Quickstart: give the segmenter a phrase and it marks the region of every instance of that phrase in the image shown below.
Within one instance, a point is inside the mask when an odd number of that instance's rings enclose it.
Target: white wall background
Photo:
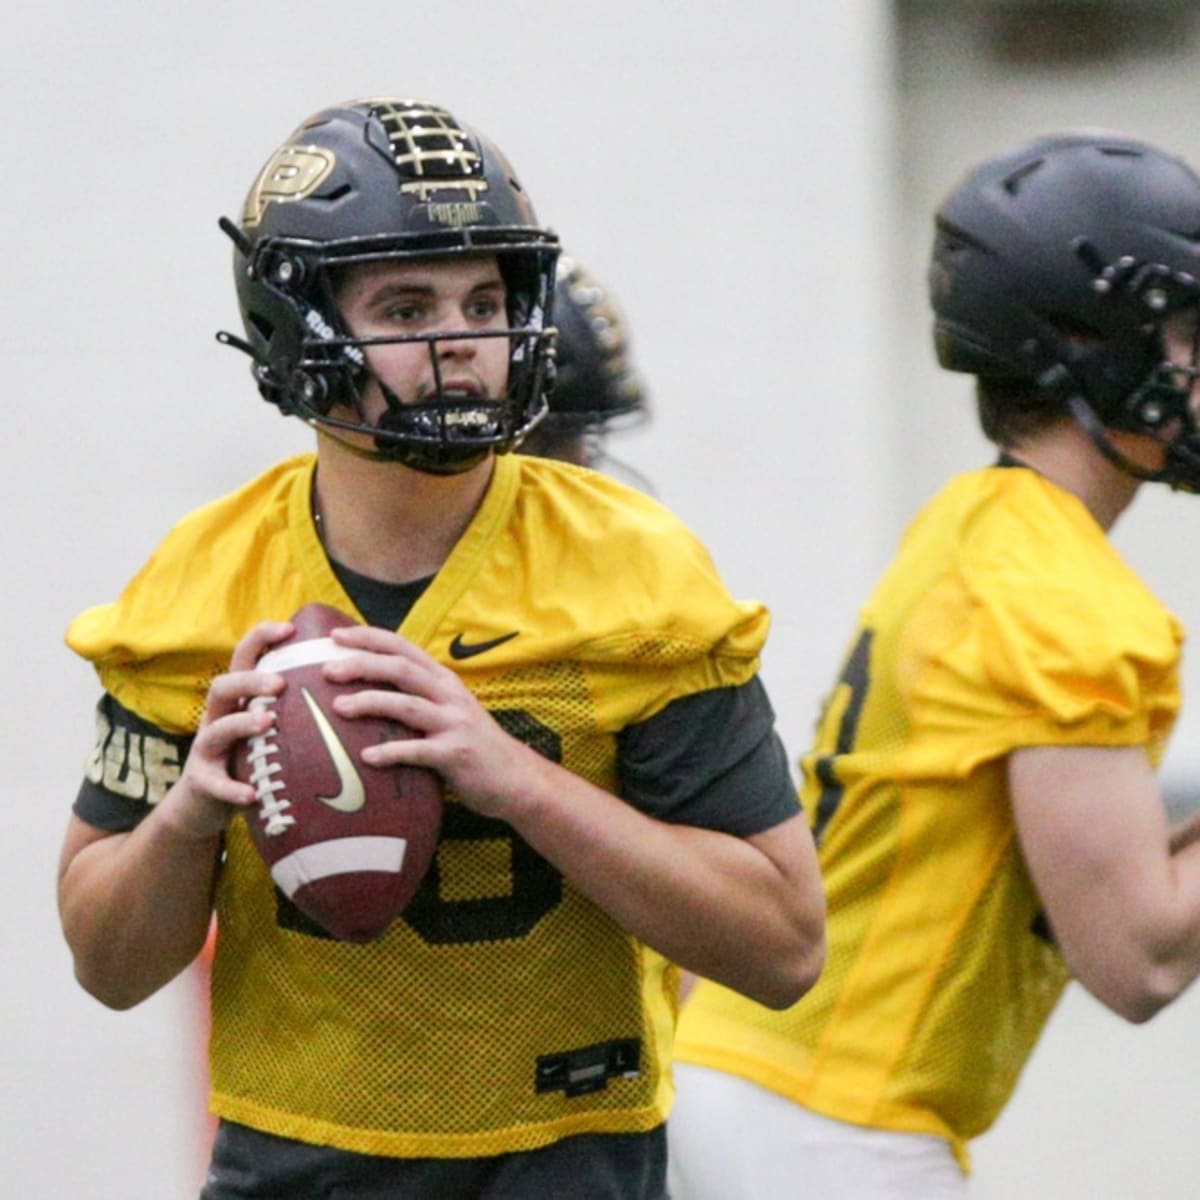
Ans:
[[[936,375],[926,345],[922,275],[930,206],[968,163],[1007,142],[1064,123],[1112,124],[1192,150],[1180,115],[1196,111],[1200,50],[1187,46],[1167,65],[1121,64],[1121,71],[1015,80],[978,63],[968,17],[914,17],[901,43],[884,0],[753,0],[461,1],[456,5],[387,5],[379,0],[139,3],[44,0],[8,14],[0,74],[8,283],[0,327],[9,394],[2,545],[11,580],[4,605],[6,771],[0,784],[10,832],[10,915],[0,935],[7,982],[0,994],[0,1152],[6,1191],[25,1200],[183,1200],[197,1191],[194,998],[185,978],[131,1013],[109,1014],[75,987],[53,904],[57,848],[90,737],[94,679],[61,645],[64,625],[82,607],[111,598],[175,517],[310,440],[256,398],[242,357],[216,346],[213,331],[236,327],[227,245],[215,218],[235,212],[262,160],[308,112],[352,96],[403,92],[439,101],[492,136],[514,160],[544,219],[617,293],[657,406],[653,426],[615,446],[707,540],[735,592],[765,598],[776,614],[764,671],[792,754],[802,750],[862,595],[907,516],[946,473],[984,460],[962,381]],[[1145,1030],[1128,1030],[1082,997],[1068,998],[1006,1118],[978,1147],[978,1197],[1190,1197],[1195,1003],[1189,998]],[[1178,538],[1194,501],[1146,496],[1119,535],[1182,616],[1194,611],[1200,579]],[[1189,771],[1186,724],[1176,771]]]
[[[969,166],[1009,145],[1060,129],[1088,126],[1115,129],[1156,142],[1200,164],[1200,126],[1190,115],[1200,111],[1200,45],[1194,28],[1163,54],[1121,49],[1106,61],[1019,67],[989,54],[990,19],[983,4],[945,0],[915,0],[905,6],[904,36],[896,46],[898,112],[894,162],[902,213],[891,357],[899,384],[892,397],[906,416],[893,430],[889,451],[908,468],[898,481],[897,504],[910,510],[942,476],[991,453],[974,426],[970,380],[937,370],[928,343],[923,271],[929,243],[929,213]],[[1192,1116],[1200,1088],[1191,1066],[1200,1059],[1200,991],[1194,989],[1146,1027],[1132,1028],[1113,1016],[1079,987],[1069,988],[1004,1115],[975,1148],[977,1200],[1035,1198],[1049,1200],[1184,1200],[1200,1194],[1195,1178],[1200,1164]],[[1147,487],[1116,527],[1113,538],[1168,605],[1194,629],[1200,624],[1200,568],[1187,547],[1200,514],[1194,499]],[[1196,779],[1200,750],[1200,648],[1193,646],[1185,664],[1186,706],[1163,771],[1173,789],[1200,792]],[[1131,27],[1160,4],[1125,6]]]

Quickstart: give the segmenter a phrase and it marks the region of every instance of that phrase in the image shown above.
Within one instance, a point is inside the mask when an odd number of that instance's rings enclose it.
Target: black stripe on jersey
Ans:
[[[85,775],[73,807],[75,814],[89,825],[111,832],[125,832],[135,827],[178,777],[192,742],[192,737],[167,733],[123,706],[112,695],[104,694],[96,708],[96,739],[85,769]]]

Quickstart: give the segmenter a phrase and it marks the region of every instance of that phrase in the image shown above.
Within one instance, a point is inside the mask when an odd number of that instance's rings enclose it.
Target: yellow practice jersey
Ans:
[[[865,607],[840,680],[826,703],[814,748],[803,760],[803,800],[817,835],[829,907],[827,968],[815,989],[788,1011],[772,1012],[709,982],[700,983],[684,1008],[676,1044],[680,1059],[737,1074],[828,1116],[867,1126],[944,1135],[967,1165],[966,1140],[984,1131],[1001,1111],[1068,977],[1019,852],[1006,785],[1005,756],[1017,747],[1044,745],[1143,746],[1157,765],[1179,705],[1177,667],[1183,631],[1126,565],[1081,502],[1028,469],[996,467],[956,478],[913,522],[893,563]]]
[[[435,868],[404,915],[376,943],[338,943],[311,927],[275,890],[240,818],[231,823],[217,900],[219,933],[213,970],[212,1106],[216,1114],[275,1134],[372,1154],[429,1157],[481,1156],[531,1149],[575,1133],[645,1131],[663,1122],[670,1102],[669,1061],[676,1010],[676,972],[577,892],[503,822],[479,817],[450,796]],[[400,632],[457,672],[507,730],[575,773],[611,791],[615,786],[616,734],[684,695],[750,681],[767,631],[766,611],[731,600],[702,546],[660,505],[604,476],[567,465],[514,455],[498,458],[487,497],[450,557],[404,620]],[[236,641],[261,619],[286,619],[304,603],[323,602],[356,614],[325,556],[310,514],[311,455],[282,463],[238,492],[191,514],[173,530],[116,603],[86,611],[69,628],[68,643],[96,666],[106,691],[139,717],[172,734],[195,730],[211,678],[225,669]]]

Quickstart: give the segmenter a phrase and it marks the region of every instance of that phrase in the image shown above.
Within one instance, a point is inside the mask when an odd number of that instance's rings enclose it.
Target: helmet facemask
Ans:
[[[1109,461],[1139,480],[1165,483],[1182,491],[1200,491],[1200,431],[1191,398],[1200,367],[1200,285],[1190,274],[1173,272],[1162,264],[1139,264],[1126,257],[1106,267],[1096,259],[1095,289],[1113,306],[1113,325],[1107,334],[1063,334],[1061,328],[1055,366],[1036,379],[1039,387],[1066,400],[1066,407]],[[1154,471],[1138,465],[1114,444],[1107,430],[1116,430],[1154,438],[1166,448],[1164,466]],[[1084,242],[1076,251],[1086,261],[1092,260],[1093,249]]]
[[[344,439],[343,443],[373,459],[399,462],[435,474],[452,474],[468,469],[490,453],[512,450],[545,415],[547,375],[551,367],[554,330],[549,325],[544,281],[552,267],[552,252],[545,267],[537,263],[548,251],[533,249],[496,255],[507,284],[508,324],[500,329],[355,337],[349,329],[338,307],[339,282],[356,264],[377,262],[446,261],[447,256],[382,252],[305,256],[303,249],[295,248],[301,257],[287,256],[280,261],[292,264],[280,276],[279,265],[268,269],[278,299],[292,308],[303,334],[288,378],[269,380],[269,369],[258,374],[260,385],[267,384],[281,408],[336,436],[338,431],[372,436],[374,450],[364,450]],[[447,341],[503,339],[509,344],[507,385],[500,396],[467,396],[445,389],[440,349]],[[406,403],[370,369],[369,347],[421,343],[427,348],[434,385],[432,394],[417,403]],[[374,381],[387,406],[374,422],[368,418],[364,404],[365,390]],[[525,256],[531,263],[505,262]]]

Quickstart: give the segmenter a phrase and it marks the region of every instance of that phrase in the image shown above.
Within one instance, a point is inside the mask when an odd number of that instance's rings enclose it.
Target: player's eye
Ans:
[[[489,321],[495,318],[502,310],[502,305],[499,297],[490,293],[473,297],[467,307],[467,316],[476,321]]]
[[[385,320],[398,324],[411,324],[422,319],[425,312],[424,306],[415,302],[403,301],[405,302],[394,302],[386,306],[382,314]]]

